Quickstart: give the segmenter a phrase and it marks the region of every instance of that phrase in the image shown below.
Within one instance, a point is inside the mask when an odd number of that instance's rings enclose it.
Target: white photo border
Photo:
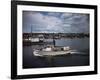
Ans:
[[[55,7],[39,6],[35,6],[31,5],[33,6],[27,5],[17,5],[17,75],[27,75],[34,74],[32,75],[37,74],[41,74],[56,73],[63,73],[67,72],[65,73],[71,72],[75,72],[90,71],[94,71],[94,35],[95,37],[94,32],[94,9],[90,9],[76,8],[66,8],[68,7],[64,8],[66,7],[62,8],[63,7],[59,8],[61,7]],[[66,67],[62,67],[46,68],[37,68],[23,69],[22,60],[22,54],[23,56],[22,51],[22,12],[23,10],[30,11],[47,11],[51,12],[49,11],[54,12],[64,12],[68,11],[66,12],[77,13],[86,13],[90,14],[90,65],[88,66],[80,66]]]

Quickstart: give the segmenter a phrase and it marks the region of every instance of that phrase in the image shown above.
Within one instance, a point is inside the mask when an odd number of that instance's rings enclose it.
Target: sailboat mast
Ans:
[[[53,44],[55,48],[55,43],[54,34],[53,32]]]
[[[31,38],[32,36],[32,24],[31,26]]]

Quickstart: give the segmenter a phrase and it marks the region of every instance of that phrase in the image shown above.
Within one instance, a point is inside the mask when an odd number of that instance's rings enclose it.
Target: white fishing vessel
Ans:
[[[70,47],[59,47],[61,48],[55,47],[49,47],[45,48],[41,50],[33,50],[33,55],[36,56],[44,57],[47,56],[54,56],[65,55],[69,55],[73,53],[73,50],[70,49]],[[59,50],[59,49],[63,49],[64,50]],[[74,52],[75,52],[75,51],[74,50]]]

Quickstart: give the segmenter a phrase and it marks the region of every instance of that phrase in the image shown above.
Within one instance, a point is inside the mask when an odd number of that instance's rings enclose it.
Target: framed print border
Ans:
[[[65,76],[71,76],[80,75],[84,75],[97,74],[97,6],[95,5],[88,5],[76,4],[72,4],[56,3],[41,2],[27,1],[11,1],[11,77],[12,79],[16,79],[31,78],[35,78],[50,77]],[[17,37],[19,35],[17,34],[18,30],[17,27],[18,29],[18,23],[17,25],[18,21],[18,15],[17,17],[18,11],[18,5],[31,6],[41,6],[48,7],[52,7],[65,8],[63,9],[68,8],[72,8],[87,9],[94,10],[94,19],[93,17],[94,21],[94,26],[93,24],[94,28],[94,35],[93,33],[94,37],[94,70],[92,71],[86,71],[70,72],[54,73],[38,74],[33,74],[23,75],[25,74],[21,75],[18,75],[18,68],[17,64],[18,60],[17,61],[18,57],[18,54],[17,56],[18,52],[17,50],[18,44],[17,45],[18,41]]]

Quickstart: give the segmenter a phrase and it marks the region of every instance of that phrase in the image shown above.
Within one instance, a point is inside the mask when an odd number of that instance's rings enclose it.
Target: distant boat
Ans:
[[[43,35],[39,35],[36,37],[30,37],[29,40],[31,42],[44,42],[44,36]]]
[[[39,42],[39,38],[29,38],[29,41],[32,42]]]
[[[41,33],[41,35],[38,35],[39,41],[40,42],[44,42],[44,37]]]
[[[41,34],[35,37],[32,35],[33,34],[32,31],[32,26],[31,24],[31,37],[29,39],[30,42],[44,42],[44,35]]]

